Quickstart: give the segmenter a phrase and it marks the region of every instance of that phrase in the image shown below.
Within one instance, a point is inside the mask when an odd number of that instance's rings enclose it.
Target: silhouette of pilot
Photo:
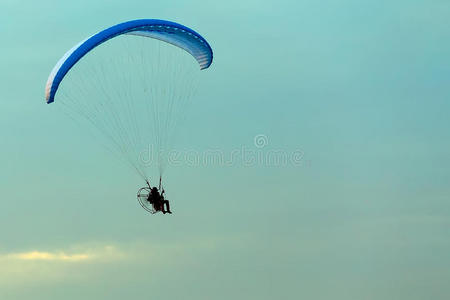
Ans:
[[[162,211],[164,215],[165,214],[167,213],[171,214],[169,201],[164,199],[164,191],[163,189],[161,194],[160,194],[157,188],[153,186],[147,200],[152,204],[153,208],[157,211]],[[164,203],[167,209],[165,211],[164,205]]]

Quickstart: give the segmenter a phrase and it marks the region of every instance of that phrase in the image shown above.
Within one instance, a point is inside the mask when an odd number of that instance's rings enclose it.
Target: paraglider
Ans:
[[[165,191],[161,186],[161,177],[160,179],[159,189],[155,186],[151,187],[150,183],[147,180],[147,186],[142,188],[138,192],[137,197],[139,202],[144,209],[153,214],[159,212],[172,214],[169,201],[164,197]]]
[[[160,212],[171,213],[169,203],[164,197],[165,192],[161,185],[161,179],[167,163],[166,157],[169,150],[174,132],[195,90],[198,71],[209,68],[213,59],[213,53],[209,44],[200,34],[185,26],[169,21],[153,19],[142,19],[121,23],[103,30],[82,41],[69,50],[57,63],[51,72],[46,84],[45,95],[47,103],[60,102],[63,110],[76,118],[80,116],[87,123],[95,127],[108,148],[135,170],[148,184],[138,191],[137,198],[142,207],[152,213]],[[149,185],[150,171],[155,176],[155,165],[159,172],[160,182],[159,189]],[[151,160],[143,157],[151,152]]]

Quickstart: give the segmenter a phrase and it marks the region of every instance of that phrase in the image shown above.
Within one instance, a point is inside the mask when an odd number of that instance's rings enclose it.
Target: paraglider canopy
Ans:
[[[90,125],[85,129],[95,128],[96,139],[134,170],[147,182],[148,187],[142,188],[137,197],[145,209],[153,213],[154,207],[148,207],[148,196],[151,191],[149,180],[151,172],[159,171],[161,197],[164,192],[161,185],[161,177],[169,160],[168,155],[171,149],[172,138],[196,90],[198,79],[197,73],[211,65],[213,58],[212,49],[206,40],[194,30],[180,24],[164,20],[150,19],[142,19],[121,23],[105,29],[85,39],[66,52],[53,68],[48,78],[45,91],[47,103],[58,102],[54,109],[60,109],[75,121],[80,116],[83,125]],[[167,200],[161,199],[167,206],[167,211],[170,212]]]
[[[61,82],[69,70],[84,56],[90,51],[99,45],[119,35],[128,34],[148,37],[156,39],[172,44],[185,50],[191,54],[197,61],[202,69],[208,68],[211,64],[213,59],[212,49],[208,43],[203,37],[193,30],[180,24],[168,21],[155,19],[140,19],[121,23],[106,29],[82,41],[67,52],[58,62],[53,69],[48,79],[46,86],[46,102],[50,103],[54,102],[54,98]]]

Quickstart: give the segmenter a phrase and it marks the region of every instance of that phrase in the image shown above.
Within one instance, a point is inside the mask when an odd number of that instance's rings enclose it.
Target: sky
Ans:
[[[0,299],[9,299],[221,299],[436,299],[450,298],[450,155],[450,102],[450,51],[449,2],[442,0],[238,1],[117,1],[0,0],[1,37],[0,78],[3,93],[0,98]],[[44,101],[44,88],[48,75],[58,59],[77,42],[110,25],[137,18],[156,18],[179,22],[201,33],[214,49],[214,63],[205,72],[176,144],[184,156],[179,164],[168,167],[166,179],[174,215],[148,215],[134,198],[143,181],[102,147],[86,131]],[[227,155],[244,150],[254,156],[236,159],[229,163],[196,163],[191,157],[216,150]],[[289,158],[283,162],[274,162],[266,157],[276,152]]]

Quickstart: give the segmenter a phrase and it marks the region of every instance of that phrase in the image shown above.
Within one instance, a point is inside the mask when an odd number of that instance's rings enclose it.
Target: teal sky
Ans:
[[[380,299],[450,299],[450,261],[450,102],[450,2],[442,0],[238,1],[117,1],[1,0],[0,118],[0,299],[313,299],[317,300]],[[170,166],[166,174],[174,215],[147,215],[134,198],[142,180],[114,158],[77,125],[44,102],[44,87],[49,73],[61,55],[79,41],[107,26],[136,18],[158,18],[178,22],[197,30],[211,43],[215,56],[213,64],[202,76],[201,86],[177,141],[177,148],[200,153],[213,149],[228,153],[243,147],[263,154],[275,150],[290,154],[303,152],[301,162],[278,165],[257,162],[250,165],[244,163]],[[254,137],[262,134],[267,138],[265,148],[255,148]]]

